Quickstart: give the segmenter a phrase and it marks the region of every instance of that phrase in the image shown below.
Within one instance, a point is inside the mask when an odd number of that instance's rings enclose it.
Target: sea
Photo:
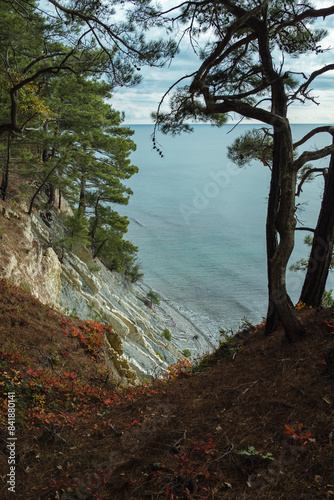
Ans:
[[[236,331],[244,320],[257,324],[262,321],[267,309],[267,283],[265,226],[270,177],[270,169],[256,161],[240,169],[227,158],[227,146],[232,144],[237,137],[254,128],[262,126],[251,124],[226,124],[220,128],[204,125],[194,125],[192,134],[184,133],[175,137],[158,133],[158,146],[164,156],[159,155],[153,147],[152,139],[153,125],[128,125],[135,133],[133,137],[138,149],[131,156],[133,164],[139,166],[139,172],[126,182],[133,192],[128,205],[124,207],[115,207],[120,213],[128,216],[130,223],[126,238],[138,247],[138,261],[144,274],[143,281],[146,287],[155,291],[165,302],[178,311],[206,336],[216,342],[220,335],[220,330]],[[318,216],[323,188],[323,178],[321,174],[303,185],[303,192],[297,200],[298,227],[314,227]],[[298,301],[304,277],[304,272],[293,272],[289,270],[287,276],[288,290],[293,302]],[[290,264],[308,256],[309,249],[303,241],[308,232],[296,230],[296,241]],[[312,138],[298,152],[316,149],[332,143],[330,134],[321,133]],[[317,125],[292,125],[293,141],[298,140]],[[312,165],[327,167],[329,158],[317,162]],[[334,287],[334,280],[330,276],[328,288]]]

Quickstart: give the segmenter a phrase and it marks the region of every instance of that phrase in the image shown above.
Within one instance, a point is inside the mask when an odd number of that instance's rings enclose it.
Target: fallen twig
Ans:
[[[113,431],[117,436],[119,436],[123,435],[123,432],[121,432],[117,431],[113,425],[109,422],[109,425]]]
[[[249,382],[245,382],[247,383],[243,383],[235,387],[227,388],[225,389],[228,390],[235,390],[243,386],[248,385],[249,385]],[[255,381],[251,383],[250,382],[250,387],[247,388],[244,392],[243,394],[249,390],[249,389],[252,385],[256,384],[259,380],[257,380]]]
[[[179,431],[183,433],[183,434],[180,439],[175,442],[168,450],[174,453],[179,453],[179,448],[180,444],[186,437],[186,430],[182,431]]]
[[[49,432],[52,436],[53,437],[55,437],[66,443],[68,446],[69,444],[70,443],[66,440],[56,432],[55,431],[55,430],[51,428],[45,427],[45,430]]]

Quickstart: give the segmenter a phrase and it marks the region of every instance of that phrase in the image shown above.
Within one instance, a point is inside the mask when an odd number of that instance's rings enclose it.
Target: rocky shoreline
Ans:
[[[36,213],[31,218],[20,208],[10,206],[2,202],[0,212],[3,234],[0,244],[1,267],[0,276],[8,279],[14,284],[27,287],[41,302],[51,305],[63,313],[110,324],[121,340],[123,355],[127,362],[122,364],[120,360],[115,364],[121,367],[119,377],[127,377],[126,366],[136,373],[138,378],[159,376],[171,364],[183,357],[182,351],[187,348],[195,357],[213,347],[210,340],[188,319],[165,299],[161,298],[159,305],[151,308],[147,305],[146,296],[149,287],[142,282],[133,284],[117,273],[111,272],[97,259],[93,259],[90,252],[84,247],[77,249],[75,253],[67,251],[60,258],[54,250],[54,241],[61,236],[62,226],[61,213],[55,212],[49,225]],[[166,328],[171,332],[171,341],[167,340],[162,334]]]
[[[168,328],[172,334],[172,342],[182,351],[186,349],[190,350],[193,356],[197,356],[202,354],[208,350],[213,350],[214,342],[184,314],[165,297],[159,294],[160,304],[154,308],[165,320]],[[151,289],[145,282],[141,281],[135,284],[135,288],[141,295],[146,296],[147,292]]]

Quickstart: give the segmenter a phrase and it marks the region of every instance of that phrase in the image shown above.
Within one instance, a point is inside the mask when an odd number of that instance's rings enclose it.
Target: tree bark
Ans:
[[[95,204],[94,209],[94,217],[95,215],[94,221],[93,221],[91,230],[89,234],[90,237],[92,242],[94,242],[95,238],[96,231],[98,227],[99,222],[98,211],[98,206],[100,201],[100,197],[98,197]]]
[[[42,154],[42,159],[43,163],[45,163],[49,160],[50,150],[48,149],[43,149]],[[46,120],[43,127],[45,135],[47,136],[49,131],[48,122],[48,120]]]
[[[84,177],[82,177],[80,183],[80,195],[79,199],[78,212],[82,214],[83,215],[85,215],[86,207],[86,181]]]
[[[56,191],[54,185],[51,183],[47,186],[46,193],[48,195],[48,199],[46,205],[46,207],[50,210],[51,210],[55,207]]]
[[[334,240],[334,155],[331,155],[330,163],[327,176],[325,178],[325,185],[322,203],[316,228],[314,233],[313,242],[309,259],[307,271],[304,282],[300,298],[302,302],[310,306],[317,308],[321,305],[332,257]]]
[[[272,171],[268,201],[266,227],[267,268],[268,282],[268,306],[265,330],[265,334],[268,335],[275,331],[279,324],[279,318],[277,309],[275,304],[274,289],[272,282],[272,260],[278,246],[276,222],[276,216],[280,206],[281,188],[281,153],[280,132],[282,125],[273,123],[273,156]],[[280,116],[285,117],[287,112],[285,93],[283,83],[277,88],[273,89],[273,96],[272,107],[274,112]]]
[[[59,160],[49,172],[36,191],[32,197],[30,203],[28,214],[31,215],[36,198],[44,186],[45,186],[52,175],[56,170],[61,162],[61,160]]]
[[[267,265],[268,287],[268,305],[265,329],[265,335],[269,335],[277,329],[279,322],[278,313],[275,304],[272,289],[272,259],[277,249],[278,242],[277,239],[277,233],[275,225],[275,218],[278,210],[280,197],[280,172],[278,163],[274,161],[273,163],[267,211],[266,230]]]
[[[286,339],[291,342],[297,340],[303,336],[304,331],[302,323],[300,319],[297,315],[286,289],[286,271],[289,259],[294,247],[294,238],[296,222],[295,215],[295,193],[297,178],[297,170],[294,166],[293,157],[293,147],[290,126],[286,120],[286,127],[281,127],[276,132],[279,143],[280,155],[279,159],[281,176],[281,193],[279,209],[276,216],[276,228],[279,234],[279,242],[276,250],[271,260],[271,293],[274,304],[285,331]]]
[[[11,156],[11,132],[8,132],[7,147],[7,151],[5,167],[2,177],[2,180],[0,188],[1,198],[4,201],[6,201],[7,193],[8,189],[9,175]]]
[[[96,258],[98,256],[104,245],[108,240],[108,238],[105,238],[97,249],[94,253],[93,258]]]

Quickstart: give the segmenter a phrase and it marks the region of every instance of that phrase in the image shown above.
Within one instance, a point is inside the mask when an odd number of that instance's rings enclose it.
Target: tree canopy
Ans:
[[[45,1],[39,4],[33,0],[1,0],[0,5],[2,16],[0,22],[0,130],[2,166],[1,198],[6,201],[11,189],[11,179],[15,178],[16,185],[21,178],[21,190],[29,200],[29,214],[37,205],[41,210],[41,193],[48,193],[48,199],[44,208],[53,207],[56,189],[71,202],[75,214],[67,223],[69,234],[62,242],[70,247],[79,241],[91,244],[95,256],[100,255],[110,267],[138,277],[138,267],[135,263],[137,248],[123,239],[129,222],[115,211],[114,204],[127,204],[132,193],[125,183],[139,169],[131,163],[130,155],[135,149],[131,129],[122,125],[124,115],[109,105],[117,85],[126,86],[134,85],[140,81],[139,71],[142,64],[159,65],[176,50],[175,43],[169,40],[145,41],[145,36],[131,22],[131,2],[127,2],[127,9],[121,20],[114,1],[113,6],[107,3]]]
[[[163,63],[166,58],[172,57],[176,50],[175,42],[168,40],[146,41],[142,28],[140,33],[131,20],[131,7],[135,2],[128,1],[108,2],[65,2],[49,0],[39,4],[33,0],[1,0],[0,5],[2,16],[0,23],[2,35],[0,39],[2,94],[1,98],[6,105],[5,113],[1,116],[0,135],[9,130],[20,135],[36,112],[36,103],[27,110],[22,105],[26,93],[31,94],[31,99],[36,101],[39,92],[52,77],[66,73],[85,74],[106,79],[112,86],[119,85],[123,86],[137,84],[140,80],[138,73],[142,64],[158,65]],[[120,19],[120,9],[116,9],[117,5],[123,7],[125,13],[124,20]]]

